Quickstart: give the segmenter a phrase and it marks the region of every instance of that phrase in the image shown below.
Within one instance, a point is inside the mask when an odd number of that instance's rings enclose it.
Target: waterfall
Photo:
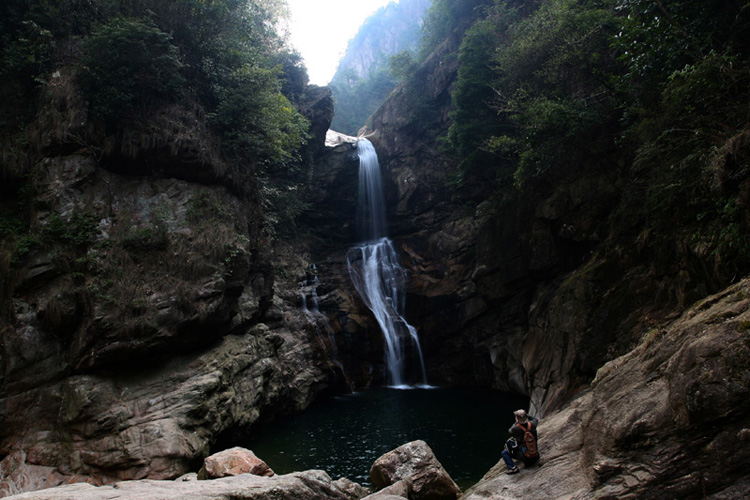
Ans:
[[[366,138],[358,139],[358,152],[360,160],[359,181],[359,196],[357,212],[358,227],[365,241],[358,246],[351,248],[346,256],[352,282],[364,302],[372,312],[384,336],[385,342],[385,354],[390,386],[407,386],[409,375],[408,370],[415,370],[410,361],[418,364],[421,385],[427,385],[425,368],[417,330],[404,319],[406,271],[399,264],[398,257],[391,241],[386,236],[385,207],[379,162],[373,145]]]
[[[330,347],[330,355],[333,363],[343,369],[338,358],[338,351],[336,342],[333,331],[326,315],[321,312],[319,308],[319,298],[317,293],[317,289],[320,284],[317,274],[315,274],[315,266],[313,265],[311,270],[313,270],[312,279],[307,279],[300,284],[300,289],[302,310],[309,324],[312,325],[319,337],[322,333],[319,325],[322,324],[326,333]],[[310,298],[308,301],[308,294]]]

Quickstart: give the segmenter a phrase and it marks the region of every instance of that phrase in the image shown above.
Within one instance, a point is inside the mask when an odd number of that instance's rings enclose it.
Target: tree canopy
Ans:
[[[613,233],[622,241],[648,229],[667,238],[682,230],[691,243],[720,252],[728,269],[750,256],[749,221],[743,216],[750,169],[746,140],[750,133],[747,111],[750,100],[750,4],[745,0],[673,1],[647,0],[539,0],[524,2],[511,0],[447,2],[436,0],[426,17],[423,56],[447,36],[461,36],[458,77],[453,90],[453,107],[444,145],[459,166],[456,177],[462,184],[484,184],[493,179],[498,190],[516,189],[528,197],[538,199],[560,182],[588,172],[610,171],[621,179],[621,207],[612,214]]]
[[[300,56],[289,47],[278,23],[288,14],[285,0],[42,0],[6,0],[0,6],[0,40],[2,44],[0,71],[4,81],[0,111],[0,125],[6,137],[21,136],[37,109],[42,88],[61,67],[72,68],[88,107],[89,118],[103,124],[108,135],[141,122],[147,125],[149,117],[165,106],[187,105],[201,110],[200,115],[221,146],[222,154],[243,175],[256,176],[268,184],[269,192],[284,192],[305,179],[300,152],[307,139],[309,124],[295,107],[309,81]]]

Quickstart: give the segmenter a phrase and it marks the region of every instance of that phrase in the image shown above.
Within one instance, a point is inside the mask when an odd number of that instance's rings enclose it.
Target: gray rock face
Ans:
[[[85,481],[99,484],[128,479],[171,479],[196,470],[215,442],[246,434],[259,419],[303,409],[333,380],[329,351],[300,309],[298,279],[309,265],[301,254],[273,265],[276,250],[262,231],[263,214],[257,198],[233,189],[202,127],[189,119],[191,110],[177,109],[160,114],[155,121],[176,120],[149,141],[130,130],[116,137],[100,152],[64,142],[82,137],[86,130],[40,132],[41,150],[51,152],[34,167],[35,196],[32,226],[38,239],[27,255],[13,262],[3,282],[0,323],[3,392],[0,398],[0,495],[39,489],[68,482]],[[310,117],[325,121],[331,92],[321,89],[311,93]],[[47,122],[80,127],[80,120],[52,116]]]
[[[301,407],[309,402],[311,389],[325,379],[316,368],[306,368],[314,355],[311,347],[295,342],[295,333],[257,328],[247,335],[226,337],[215,347],[199,355],[189,355],[173,358],[162,367],[115,377],[96,375],[73,376],[51,385],[26,391],[4,398],[3,417],[7,435],[23,430],[24,441],[5,440],[10,455],[0,463],[3,473],[2,492],[25,491],[73,480],[109,481],[113,479],[172,478],[194,469],[196,458],[207,455],[209,443],[230,425],[248,427],[279,400],[296,401]]]
[[[356,241],[354,218],[357,202],[359,163],[355,138],[328,131],[326,141],[326,153],[320,156],[315,163],[313,179],[308,191],[308,201],[312,207],[303,216],[305,221],[316,235],[335,244],[338,251],[343,253],[346,247]]]
[[[405,488],[408,493],[408,498],[416,500],[452,500],[461,496],[461,490],[450,477],[437,459],[429,446],[423,441],[418,440],[401,446],[377,459],[370,471],[370,479],[375,489],[391,488],[387,495],[401,494]]]

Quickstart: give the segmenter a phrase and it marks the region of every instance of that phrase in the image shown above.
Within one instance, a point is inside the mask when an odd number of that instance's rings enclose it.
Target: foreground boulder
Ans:
[[[10,500],[179,500],[191,499],[214,500],[353,500],[360,498],[347,484],[332,480],[325,472],[313,470],[303,472],[265,477],[249,474],[204,481],[165,481],[145,480],[120,482],[110,486],[102,486],[98,487],[83,483],[69,485],[7,497]]]
[[[458,498],[461,494],[461,490],[451,478],[437,459],[429,446],[424,441],[418,440],[403,445],[377,459],[370,470],[370,480],[377,491],[405,480],[409,481],[408,498],[415,500],[452,500]]]
[[[236,476],[242,474],[250,474],[269,477],[276,475],[273,471],[264,461],[259,458],[250,450],[240,447],[236,447],[211,455],[205,459],[203,467],[198,475],[198,479],[213,479],[232,476]]]

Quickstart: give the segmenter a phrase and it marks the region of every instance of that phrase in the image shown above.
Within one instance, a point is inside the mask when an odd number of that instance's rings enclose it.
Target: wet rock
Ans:
[[[240,447],[236,447],[215,454],[208,457],[204,460],[204,464],[198,475],[198,479],[213,479],[244,474],[251,474],[270,477],[274,475],[273,470],[263,461],[256,456],[252,451]]]
[[[339,251],[356,240],[355,227],[355,215],[357,203],[359,162],[356,145],[356,138],[328,130],[325,142],[325,152],[315,161],[312,179],[307,191],[307,198],[310,208],[302,216],[315,233],[324,241],[336,244]]]
[[[437,459],[429,446],[424,441],[418,440],[406,444],[378,458],[370,470],[370,480],[376,489],[382,489],[404,480],[408,480],[411,484],[410,498],[417,500],[424,500],[457,499],[461,494],[461,490],[450,477]]]

